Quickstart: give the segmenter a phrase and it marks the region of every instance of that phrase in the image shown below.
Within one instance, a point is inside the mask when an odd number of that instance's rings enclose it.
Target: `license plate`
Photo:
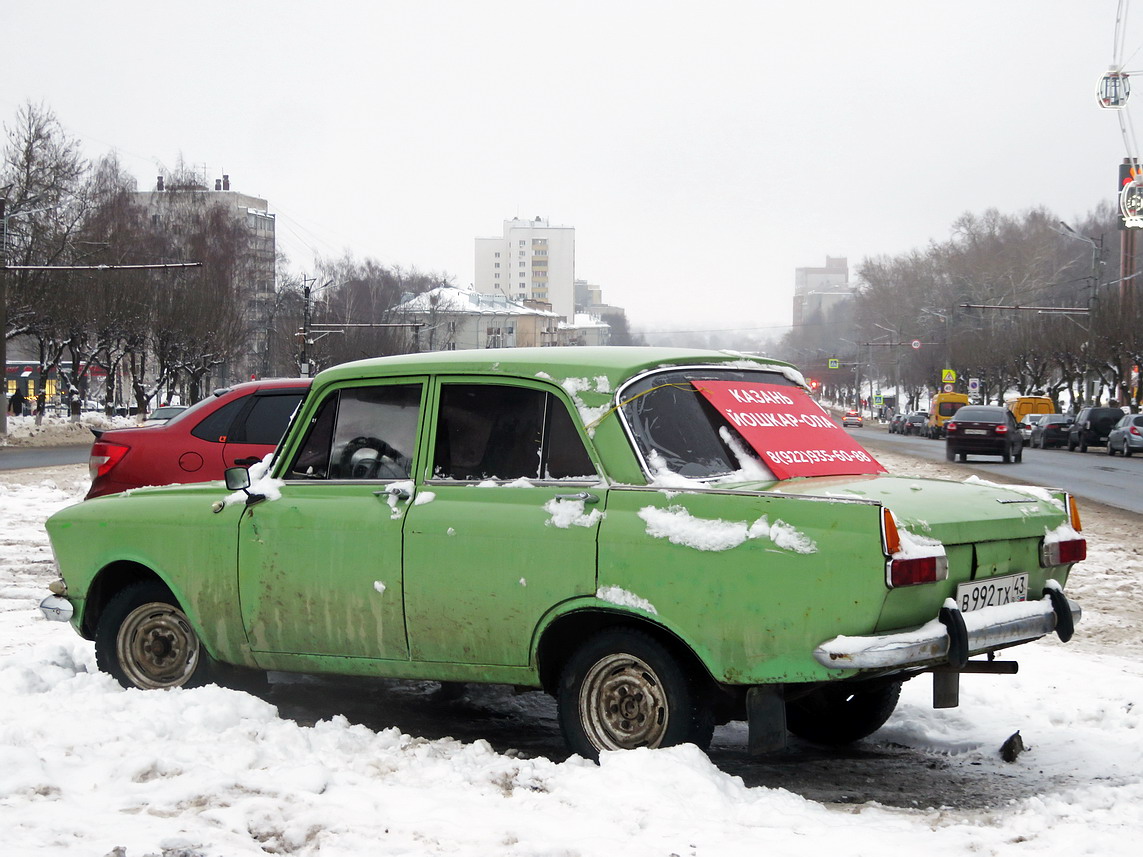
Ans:
[[[959,609],[963,612],[970,612],[987,607],[996,606],[1027,600],[1028,576],[1025,572],[1008,576],[989,578],[958,585],[956,599]]]
[[[986,435],[988,430],[979,429],[966,429],[964,433],[967,435]]]

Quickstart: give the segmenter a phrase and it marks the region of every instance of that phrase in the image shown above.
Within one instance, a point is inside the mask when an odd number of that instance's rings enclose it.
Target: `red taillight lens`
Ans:
[[[96,441],[92,447],[89,459],[89,472],[92,479],[106,475],[119,463],[130,449],[125,445],[101,441]]]
[[[1132,435],[1139,436],[1141,434],[1138,428],[1133,426],[1128,430]]]
[[[1008,431],[1008,426],[1005,424],[1001,424],[996,426],[995,431],[998,434],[1006,434]]]
[[[958,428],[957,422],[951,421],[946,424],[946,432],[955,432]]]
[[[1082,538],[1046,543],[1043,545],[1042,562],[1043,566],[1056,566],[1069,564],[1081,561],[1086,558],[1086,540]]]
[[[947,558],[942,556],[929,556],[925,557],[896,559],[890,561],[889,568],[889,583],[893,587],[930,583],[945,579],[947,575]]]

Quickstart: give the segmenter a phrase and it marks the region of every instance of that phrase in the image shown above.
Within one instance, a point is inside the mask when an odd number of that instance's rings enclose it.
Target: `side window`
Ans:
[[[298,478],[345,480],[376,479],[407,479],[411,473],[423,386],[406,384],[347,388],[330,394],[322,403],[312,421],[306,438],[289,470],[290,477]]]
[[[228,439],[228,433],[232,423],[246,403],[247,397],[241,397],[226,404],[206,417],[191,430],[192,435],[203,440],[219,443],[225,443]]]
[[[242,426],[236,426],[229,440],[233,442],[238,442],[276,446],[287,428],[289,420],[302,397],[299,393],[286,394],[254,395],[251,409],[247,412]]]
[[[454,384],[442,386],[432,470],[434,478],[462,480],[499,480],[586,477],[594,474],[594,468],[564,404],[546,391],[501,385]]]

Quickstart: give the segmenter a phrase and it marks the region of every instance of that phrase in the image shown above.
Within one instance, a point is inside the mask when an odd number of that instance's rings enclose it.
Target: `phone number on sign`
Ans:
[[[865,452],[854,450],[849,451],[845,450],[785,450],[781,451],[768,451],[764,454],[771,461],[778,464],[808,464],[838,462],[862,462],[869,463],[874,460]]]

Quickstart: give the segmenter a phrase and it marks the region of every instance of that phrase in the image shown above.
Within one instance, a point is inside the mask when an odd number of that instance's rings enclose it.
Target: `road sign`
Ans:
[[[943,388],[943,392],[950,393],[954,391],[954,384],[945,384]]]
[[[873,404],[876,406],[882,406],[884,403],[883,396],[879,394],[875,394],[873,398]]]
[[[970,378],[968,382],[968,391],[973,394],[979,393],[981,383],[979,378]]]
[[[920,340],[913,339],[911,343],[911,347],[916,350],[920,349],[922,344]]]
[[[838,358],[828,358],[828,369],[838,369],[840,365],[840,362]]]
[[[947,384],[950,383],[955,383],[957,379],[957,374],[955,370],[949,369],[942,369],[942,382]]]

